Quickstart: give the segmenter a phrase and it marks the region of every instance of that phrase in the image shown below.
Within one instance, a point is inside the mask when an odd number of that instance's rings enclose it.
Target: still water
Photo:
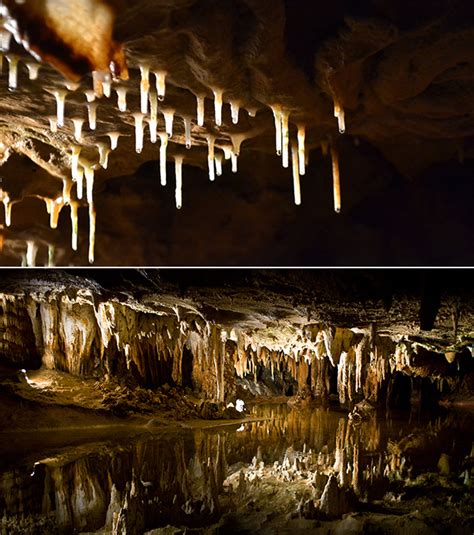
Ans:
[[[446,413],[429,416],[417,414],[373,414],[361,422],[353,422],[342,412],[324,409],[306,410],[291,408],[284,404],[254,406],[250,411],[251,421],[211,428],[169,429],[154,432],[102,433],[86,437],[73,434],[0,434],[0,532],[7,533],[141,533],[170,525],[193,531],[211,526],[220,526],[219,533],[244,530],[246,511],[250,504],[265,515],[264,508],[283,514],[294,513],[302,501],[320,497],[329,475],[334,473],[340,485],[350,489],[363,502],[380,498],[387,490],[390,481],[416,478],[420,474],[446,472],[462,475],[464,461],[471,453],[474,437],[473,416],[467,413]]]

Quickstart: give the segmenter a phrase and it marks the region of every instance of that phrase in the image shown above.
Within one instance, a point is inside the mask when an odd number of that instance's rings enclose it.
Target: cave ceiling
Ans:
[[[315,7],[301,0],[144,0],[133,2],[90,0],[30,0],[26,2],[3,0],[1,21],[0,190],[5,214],[0,231],[1,263],[6,264],[110,265],[225,264],[225,258],[242,264],[283,258],[292,236],[283,231],[295,223],[295,203],[306,205],[303,226],[314,223],[316,236],[330,220],[336,235],[345,233],[345,216],[353,210],[374,213],[358,205],[388,187],[394,176],[414,189],[424,172],[447,162],[471,160],[474,153],[474,48],[473,3],[460,0],[402,2],[393,0],[337,1]],[[469,242],[470,228],[452,217],[448,206],[445,214],[455,246]],[[421,194],[416,213],[442,211],[448,195],[434,200]],[[255,232],[240,233],[244,219]],[[472,177],[457,198],[472,190]],[[304,197],[310,181],[314,199]],[[351,229],[367,222],[350,220]],[[143,214],[160,213],[160,221]],[[212,185],[200,180],[209,173]],[[187,214],[177,216],[174,204]],[[209,214],[210,222],[203,222],[203,213]]]

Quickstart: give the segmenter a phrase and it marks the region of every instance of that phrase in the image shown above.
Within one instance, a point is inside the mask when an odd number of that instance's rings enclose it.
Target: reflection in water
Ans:
[[[138,533],[168,525],[194,527],[205,527],[219,522],[225,527],[224,513],[245,515],[250,502],[267,499],[267,507],[275,512],[311,515],[319,508],[331,515],[331,509],[326,509],[323,491],[332,477],[360,503],[380,497],[386,492],[391,481],[413,478],[424,472],[462,473],[464,460],[471,452],[473,429],[471,416],[444,416],[430,421],[406,422],[370,414],[366,420],[356,423],[342,413],[321,409],[303,411],[283,405],[255,406],[251,415],[260,419],[242,425],[211,430],[185,430],[159,435],[148,435],[121,442],[106,442],[66,448],[22,466],[3,467],[0,476],[0,525],[5,533],[55,533],[88,532],[102,529],[114,533]],[[33,525],[44,527],[34,532]],[[278,493],[285,490],[284,500]]]

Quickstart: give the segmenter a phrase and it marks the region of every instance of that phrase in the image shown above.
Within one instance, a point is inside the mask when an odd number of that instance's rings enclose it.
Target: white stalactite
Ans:
[[[223,90],[221,89],[215,89],[213,90],[214,96],[215,119],[216,126],[222,126],[222,120],[223,98]]]
[[[209,178],[211,182],[215,181],[215,166],[214,162],[215,154],[215,136],[211,134],[207,135],[208,149],[208,164]]]
[[[150,74],[150,65],[145,63],[139,66],[141,74],[140,93],[141,111],[144,115],[148,113],[148,105],[150,86],[149,76]]]
[[[90,206],[93,202],[94,179],[95,175],[94,167],[90,164],[85,164],[84,171],[86,183],[86,197],[87,201]]]
[[[119,111],[123,112],[127,111],[127,97],[128,89],[123,86],[119,86],[115,88],[118,100],[117,103]]]
[[[9,54],[5,56],[9,63],[8,88],[13,91],[17,89],[18,85],[18,69],[19,57],[15,54]]]
[[[165,71],[156,71],[154,73],[156,80],[156,87],[158,98],[161,102],[165,99],[166,93],[166,82],[167,72]]]
[[[182,209],[182,170],[184,158],[182,155],[177,155],[174,157],[175,161],[175,165],[176,187],[175,193],[176,205],[177,209]]]
[[[71,245],[73,250],[77,252],[78,246],[78,202],[73,201],[69,203],[70,207],[71,227],[72,232]]]
[[[103,169],[107,169],[108,165],[109,157],[111,150],[107,143],[103,142],[97,142],[96,145],[97,148],[99,153],[99,164]]]
[[[96,130],[97,124],[97,115],[98,103],[96,102],[91,102],[87,104],[88,114],[88,118],[89,126],[90,130]]]
[[[234,174],[238,172],[238,157],[233,151],[231,154],[232,172]]]
[[[78,167],[77,173],[76,184],[77,198],[82,201],[83,195],[83,189],[84,173],[84,169],[80,164]]]
[[[5,223],[6,227],[10,227],[11,226],[11,222],[12,208],[13,204],[10,199],[8,195],[4,197],[3,197],[2,201],[4,205],[5,215]]]
[[[231,115],[233,124],[238,124],[239,120],[239,116],[241,104],[240,101],[236,100],[232,100],[230,101],[231,111]]]
[[[186,147],[187,149],[191,149],[192,145],[192,133],[191,135],[192,122],[191,117],[187,116],[186,115],[183,119],[185,131],[185,141]]]
[[[271,107],[274,117],[275,124],[276,142],[276,151],[278,156],[281,156],[282,152],[282,107],[277,104]]]
[[[286,110],[282,110],[282,160],[284,169],[289,167],[289,117],[290,113]]]
[[[293,175],[294,197],[295,205],[300,206],[301,204],[301,187],[300,183],[299,162],[298,151],[296,146],[292,143],[292,161]]]
[[[197,103],[197,122],[198,126],[202,127],[204,126],[205,116],[205,96],[201,95],[196,95]]]
[[[93,87],[96,97],[99,98],[103,96],[110,99],[112,84],[112,80],[110,72],[102,71],[93,71],[92,75],[93,79]]]
[[[336,213],[341,213],[341,193],[340,176],[339,157],[337,149],[333,146],[331,146],[332,167],[333,171],[333,181],[334,203],[334,208]]]
[[[57,125],[60,129],[64,126],[65,114],[65,102],[68,91],[62,88],[60,89],[56,89],[51,92],[55,96],[57,108]]]
[[[215,155],[215,161],[216,175],[218,176],[222,176],[223,172],[223,154],[219,152],[218,151]]]
[[[299,175],[304,176],[306,172],[306,156],[305,147],[306,133],[306,129],[304,125],[300,125],[298,128],[298,147],[299,169]]]
[[[75,140],[80,144],[83,140],[82,131],[85,120],[82,118],[75,117],[70,120],[73,122],[74,128],[74,134]]]
[[[86,101],[89,103],[94,102],[96,98],[96,96],[94,91],[90,89],[88,89],[83,92],[86,98]]]
[[[96,222],[96,213],[95,208],[93,203],[89,203],[89,246],[88,259],[90,264],[93,264],[95,260],[95,244]]]
[[[39,73],[39,72],[41,65],[40,63],[32,62],[28,62],[24,65],[26,65],[28,71],[29,79],[33,81],[38,79]]]
[[[63,180],[63,191],[62,196],[65,204],[68,205],[71,200],[71,193],[73,185],[73,181],[68,177],[64,177]]]
[[[135,149],[138,154],[142,153],[143,148],[144,136],[144,114],[140,112],[136,112],[132,114],[135,121]]]
[[[73,181],[77,181],[79,174],[79,159],[82,148],[81,147],[77,145],[73,145],[72,147],[71,164],[71,174]]]
[[[334,107],[334,115],[338,120],[338,124],[339,130],[341,134],[344,134],[346,130],[345,117],[345,112],[342,106],[336,101],[335,100]]]
[[[38,251],[38,247],[34,241],[27,241],[26,262],[26,266],[29,267],[35,267],[36,265],[36,258]]]
[[[61,211],[65,204],[62,196],[55,199],[44,198],[48,213],[50,216],[50,229],[56,229],[58,225],[59,216]]]
[[[112,151],[116,150],[118,147],[119,137],[120,139],[121,135],[120,132],[114,131],[115,132],[110,132],[106,135],[109,137]]]
[[[57,133],[58,129],[57,122],[57,117],[55,116],[48,116],[47,118],[49,122],[50,130],[51,133]]]
[[[166,133],[159,132],[160,142],[160,180],[162,186],[166,186],[167,180],[166,166],[167,164],[167,155],[168,137]]]
[[[164,117],[165,123],[165,128],[166,132],[170,138],[173,136],[173,130],[174,120],[175,110],[173,109],[168,109],[164,110],[163,108],[162,112]]]
[[[158,100],[157,95],[154,91],[150,91],[149,95],[150,111],[149,125],[150,135],[150,140],[154,145],[157,141],[158,117]]]

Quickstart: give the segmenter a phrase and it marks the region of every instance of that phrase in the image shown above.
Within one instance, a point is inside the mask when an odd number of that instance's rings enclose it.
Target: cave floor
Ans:
[[[168,426],[138,427],[131,420],[120,429],[112,425],[106,428],[2,433],[0,451],[0,526],[5,533],[288,533],[472,533],[474,526],[474,499],[472,493],[474,482],[474,415],[468,411],[443,411],[429,415],[416,410],[409,413],[374,413],[356,424],[344,412],[320,408],[299,408],[280,403],[259,403],[249,407],[246,420],[233,422],[204,422],[185,428],[180,421],[169,421]],[[35,378],[43,385],[48,373]]]

